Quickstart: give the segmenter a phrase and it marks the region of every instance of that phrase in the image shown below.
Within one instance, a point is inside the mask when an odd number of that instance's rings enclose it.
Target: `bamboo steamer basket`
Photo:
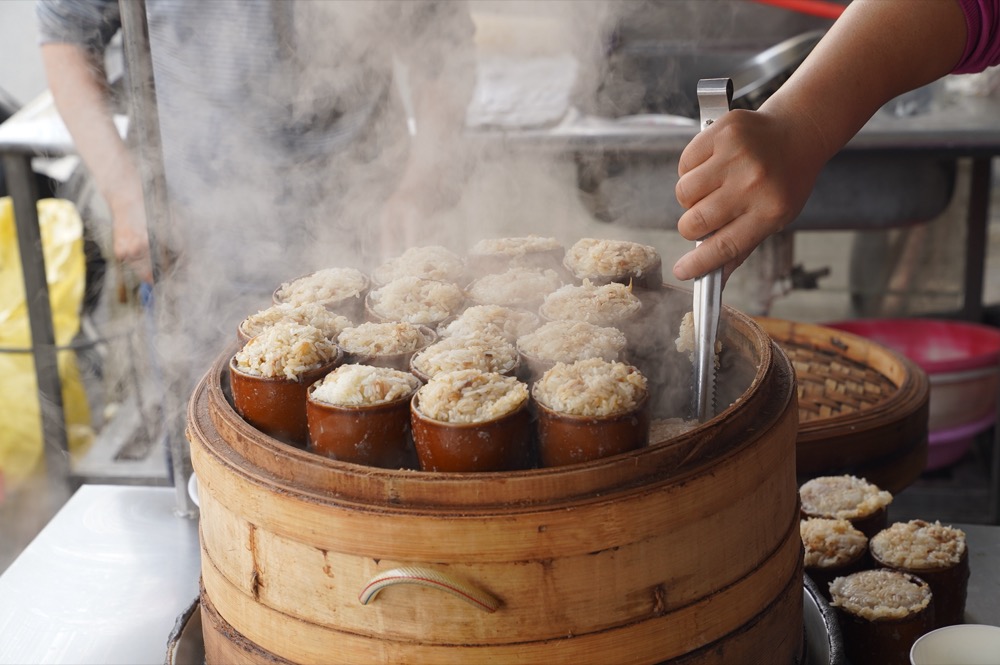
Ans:
[[[795,663],[803,656],[802,560],[794,454],[797,422],[794,375],[786,357],[751,319],[726,307],[720,333],[724,349],[719,391],[728,407],[710,421],[678,435],[668,421],[653,420],[649,447],[590,462],[546,469],[470,474],[377,469],[325,458],[263,436],[234,414],[227,395],[225,353],[207,373],[189,401],[188,430],[201,507],[202,607],[208,664],[245,663],[656,663]],[[669,289],[661,297],[669,303],[660,335],[672,343],[691,294]]]
[[[860,336],[823,326],[758,316],[757,321],[790,358],[796,375],[799,416],[797,444],[797,467],[800,483],[816,476],[850,474],[863,478],[894,494],[903,490],[918,478],[925,468],[928,453],[929,383],[927,375],[917,364],[900,353]]]

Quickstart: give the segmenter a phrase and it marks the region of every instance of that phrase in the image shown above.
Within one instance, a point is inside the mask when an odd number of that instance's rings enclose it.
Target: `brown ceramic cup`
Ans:
[[[541,466],[550,467],[581,463],[623,453],[643,447],[648,444],[651,417],[647,392],[633,409],[605,417],[571,415],[555,411],[538,401],[534,401],[537,414],[538,449]]]
[[[414,444],[421,469],[425,471],[456,472],[486,472],[514,470],[528,468],[532,460],[532,436],[531,419],[527,400],[515,410],[494,420],[480,423],[455,423],[438,421],[423,415],[419,410],[419,393],[411,402],[411,420]]]
[[[352,321],[364,321],[366,299],[371,287],[371,279],[365,275],[365,285],[363,289],[357,296],[351,295],[339,299],[318,301],[322,305],[329,311],[346,316]],[[275,289],[272,295],[272,304],[278,304],[288,302],[282,297],[281,292],[284,284]]]
[[[306,414],[307,391],[310,385],[323,377],[342,363],[342,354],[338,347],[335,359],[319,367],[305,372],[296,380],[280,377],[268,377],[245,373],[236,368],[235,355],[229,362],[231,386],[234,404],[237,413],[251,425],[266,434],[282,441],[301,447],[306,445],[308,438],[308,426]]]
[[[834,606],[844,640],[845,651],[851,665],[910,665],[909,654],[912,644],[920,637],[933,629],[936,601],[932,594],[932,600],[925,608],[901,618],[870,619],[859,616],[841,606]],[[915,584],[926,586],[926,582],[913,576],[907,575]]]
[[[931,568],[904,568],[884,562],[872,551],[872,559],[877,567],[887,568],[916,576],[923,580],[930,586],[934,599],[934,629],[964,623],[968,583],[970,571],[967,546],[957,563]]]
[[[310,450],[333,459],[364,465],[390,469],[414,468],[416,461],[411,439],[410,404],[414,392],[390,402],[371,405],[347,406],[335,405],[313,399],[312,394],[315,383],[309,390],[306,406]]]
[[[363,302],[363,316],[360,320],[379,323],[403,320],[378,311],[378,302],[376,298],[383,286],[376,289],[370,290],[365,296]],[[459,303],[452,311],[449,311],[439,318],[424,322],[417,325],[425,325],[433,329],[435,329],[444,321],[449,319],[464,309],[464,293],[463,295],[463,302]],[[438,282],[445,284],[453,285],[453,283],[440,280],[420,280],[423,282]]]
[[[416,350],[399,353],[391,353],[376,355],[344,352],[344,362],[391,368],[406,372],[410,371],[410,361],[413,355],[423,349],[437,341],[438,337],[436,332],[428,326],[418,325],[423,335],[424,341]]]

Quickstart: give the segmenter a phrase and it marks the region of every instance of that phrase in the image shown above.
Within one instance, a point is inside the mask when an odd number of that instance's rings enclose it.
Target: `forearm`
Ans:
[[[134,161],[114,123],[104,71],[100,62],[83,48],[74,44],[51,43],[43,45],[41,49],[43,64],[56,107],[74,142],[75,149],[86,165],[98,189],[110,206],[127,205],[121,198],[141,195],[141,185]]]
[[[760,112],[777,116],[784,121],[805,123],[811,133],[812,149],[823,162],[832,157],[861,129],[881,106],[898,95],[931,82],[949,73],[962,56],[966,40],[965,20],[957,0],[854,0],[792,77],[761,107]]]

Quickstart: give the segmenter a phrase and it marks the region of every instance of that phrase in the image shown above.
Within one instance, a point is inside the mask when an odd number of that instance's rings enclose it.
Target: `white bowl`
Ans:
[[[915,641],[910,651],[910,660],[913,665],[1000,665],[1000,627],[980,624],[963,624],[944,627],[927,633]]]

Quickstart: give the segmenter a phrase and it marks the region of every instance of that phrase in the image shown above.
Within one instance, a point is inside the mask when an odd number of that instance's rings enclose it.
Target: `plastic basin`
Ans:
[[[969,450],[976,435],[991,427],[996,420],[998,386],[1000,382],[1000,330],[980,324],[930,319],[861,319],[827,324],[830,328],[843,330],[866,338],[902,353],[919,365],[928,375],[930,385],[929,410],[929,448],[927,469],[941,468],[957,461]]]

